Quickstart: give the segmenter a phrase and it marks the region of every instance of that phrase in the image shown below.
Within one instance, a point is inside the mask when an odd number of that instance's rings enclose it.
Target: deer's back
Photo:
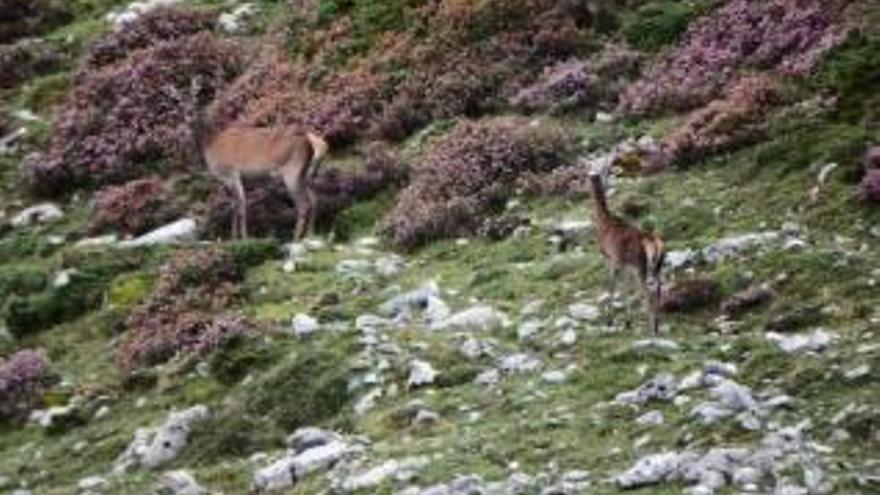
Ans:
[[[297,129],[289,127],[232,127],[221,132],[214,137],[204,151],[205,161],[213,172],[224,174],[237,172],[243,175],[259,175],[271,172],[285,165],[295,163],[306,164],[312,155],[311,146],[305,135]]]

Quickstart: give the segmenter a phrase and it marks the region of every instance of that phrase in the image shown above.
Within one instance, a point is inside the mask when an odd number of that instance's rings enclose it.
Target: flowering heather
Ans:
[[[573,59],[545,68],[537,83],[522,89],[510,102],[514,107],[527,111],[532,111],[546,109],[554,111],[563,111],[595,104],[598,98],[599,88],[599,80],[595,75],[591,74],[586,63],[579,60]]]
[[[135,180],[120,186],[108,186],[97,192],[93,209],[94,213],[88,227],[88,232],[92,235],[108,230],[124,234],[138,235],[144,233],[169,221],[176,215],[172,197],[167,187],[160,178],[154,176],[148,178]]]
[[[867,171],[860,184],[859,189],[859,193],[863,200],[875,204],[880,204],[880,168],[875,168]]]
[[[146,48],[164,42],[193,35],[203,31],[212,31],[216,18],[216,13],[206,11],[177,9],[173,8],[157,8],[139,17],[136,21],[127,23],[120,29],[110,33],[99,39],[90,47],[80,71],[85,72],[97,69],[123,60],[136,50]]]
[[[102,185],[122,182],[144,175],[147,169],[144,165],[173,159],[179,165],[191,152],[191,140],[184,122],[184,108],[168,88],[173,87],[185,95],[194,76],[201,76],[207,93],[212,93],[224,85],[240,71],[241,61],[238,48],[230,42],[222,41],[206,33],[159,43],[153,47],[137,51],[120,63],[85,73],[78,82],[54,123],[51,144],[47,155],[28,161],[27,167],[32,187],[39,193],[56,194],[72,187]]]
[[[589,168],[579,165],[572,165],[558,168],[548,173],[525,173],[518,181],[518,185],[526,195],[537,197],[579,199],[589,198]]]
[[[238,297],[237,283],[241,280],[242,274],[232,257],[218,248],[179,251],[160,270],[159,278],[153,291],[146,301],[132,311],[126,321],[127,330],[117,356],[120,366],[126,370],[167,361],[179,353],[200,355],[216,349],[227,339],[252,332],[255,328],[245,318],[223,313]]]
[[[842,8],[847,2],[828,2],[821,0],[728,0],[722,7],[695,21],[681,44],[647,70],[642,79],[624,92],[620,107],[625,112],[638,115],[667,110],[688,110],[709,102],[742,70],[751,68],[768,69],[787,75],[805,75],[816,67],[822,55],[844,38],[845,30],[841,23]]]
[[[41,393],[47,384],[48,376],[48,363],[43,352],[34,350],[22,350],[5,359],[0,358],[0,419],[10,418],[27,411],[33,407],[40,401]]]
[[[663,148],[670,162],[687,163],[742,144],[755,137],[762,127],[763,119],[773,106],[779,96],[779,86],[773,77],[765,75],[749,75],[739,80],[726,90],[723,97],[694,112],[677,128],[663,139]]]
[[[463,121],[431,149],[420,164],[413,170],[410,184],[399,196],[397,206],[383,221],[382,234],[398,249],[413,249],[434,239],[473,234],[488,214],[504,205],[519,177],[528,172],[547,172],[565,164],[571,151],[571,142],[559,129],[529,125],[525,120],[498,118],[482,121]]]

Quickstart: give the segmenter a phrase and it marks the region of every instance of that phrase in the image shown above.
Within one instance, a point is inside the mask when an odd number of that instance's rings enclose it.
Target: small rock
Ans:
[[[647,403],[655,400],[668,402],[674,399],[678,391],[677,382],[674,376],[667,374],[660,374],[633,391],[622,393],[617,396],[615,400],[620,403],[638,405]]]
[[[788,336],[773,332],[768,332],[765,337],[776,345],[787,354],[798,354],[806,352],[820,352],[824,350],[833,343],[837,336],[820,329],[808,334],[797,334]]]
[[[869,375],[871,371],[871,366],[864,364],[848,370],[844,374],[844,378],[851,381],[857,380]]]
[[[533,320],[527,320],[520,324],[517,330],[517,336],[520,341],[526,341],[532,338],[544,327],[544,323],[539,321]]]
[[[407,385],[409,388],[413,388],[431,384],[433,383],[438,373],[431,365],[430,363],[420,360],[416,360],[410,363],[410,369],[409,376],[407,380]]]
[[[79,489],[85,491],[100,490],[104,488],[110,484],[107,479],[103,477],[99,476],[90,476],[79,480],[77,484]]]
[[[308,450],[341,441],[342,437],[335,432],[315,427],[303,427],[298,429],[286,439],[286,444],[297,454],[304,452]]]
[[[165,472],[160,479],[159,484],[176,495],[204,495],[208,493],[208,490],[201,486],[189,472],[182,470]]]
[[[172,461],[187,444],[190,431],[194,425],[207,419],[208,415],[208,408],[202,405],[198,405],[185,410],[172,412],[163,425],[155,429],[139,429],[135,431],[135,438],[114,464],[114,473],[123,473],[134,467],[141,466],[152,469]]]
[[[564,383],[567,379],[567,374],[565,371],[557,370],[552,370],[546,372],[542,374],[542,380],[547,383],[552,384],[559,384]]]
[[[394,476],[400,469],[400,464],[394,460],[389,460],[379,465],[360,473],[354,475],[346,479],[342,483],[342,490],[349,493],[357,491],[373,489],[386,480]]]
[[[305,337],[320,331],[320,325],[317,319],[302,313],[299,314],[295,315],[292,322],[293,333],[299,337]]]
[[[494,386],[500,382],[501,376],[499,370],[493,368],[482,372],[475,378],[474,383],[478,385],[487,386]]]
[[[535,371],[540,368],[541,363],[538,359],[526,354],[521,353],[502,357],[498,363],[498,367],[504,374],[514,374],[525,373]]]
[[[697,261],[698,253],[690,249],[686,249],[688,250],[673,251],[668,252],[665,257],[665,264],[672,270],[676,270],[683,267],[694,264]]]
[[[633,467],[613,479],[620,488],[626,489],[630,489],[658,483],[673,475],[679,467],[682,459],[680,454],[673,452],[657,454],[639,459]]]
[[[450,328],[468,330],[474,329],[489,330],[501,327],[507,327],[510,323],[508,317],[503,313],[489,306],[479,305],[454,314],[448,318],[441,322],[434,324],[431,328],[438,329],[445,329]]]
[[[392,277],[400,273],[405,268],[405,261],[400,255],[393,255],[384,256],[377,259],[374,263],[377,273],[384,277]]]
[[[664,422],[664,415],[659,411],[655,410],[646,413],[640,416],[636,419],[636,423],[640,425],[647,426],[651,426],[662,425]]]
[[[26,208],[10,219],[10,224],[14,227],[24,227],[33,225],[39,223],[46,223],[57,220],[63,217],[64,213],[58,205],[54,203],[43,203]]]
[[[230,12],[221,13],[217,20],[218,24],[222,29],[228,33],[238,33],[245,30],[245,24],[248,19],[254,16],[258,10],[256,5],[252,3],[245,3],[238,6]]]
[[[570,317],[576,320],[583,321],[594,322],[601,317],[601,312],[597,305],[579,303],[577,304],[573,304],[569,306],[568,311]]]
[[[197,234],[197,225],[194,219],[185,218],[156,229],[132,240],[122,241],[118,244],[121,247],[128,248],[181,243],[195,241]]]
[[[362,278],[369,273],[373,266],[369,261],[365,260],[351,259],[347,259],[339,262],[336,266],[336,272],[340,275],[347,278]]]
[[[659,351],[665,354],[680,352],[681,346],[676,342],[668,339],[654,338],[650,339],[644,339],[633,342],[631,346],[631,349],[638,352],[651,351]]]

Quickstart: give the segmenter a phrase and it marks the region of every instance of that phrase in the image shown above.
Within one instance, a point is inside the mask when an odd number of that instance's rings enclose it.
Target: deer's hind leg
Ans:
[[[294,203],[296,211],[296,223],[294,231],[294,239],[298,241],[303,239],[307,233],[314,214],[313,198],[305,183],[304,178],[300,177],[300,171],[290,167],[281,172],[282,177],[291,199]]]
[[[659,284],[652,288],[648,276],[647,262],[639,265],[637,272],[639,278],[639,282],[644,295],[646,309],[648,317],[648,331],[655,334],[659,333],[658,306],[659,308]]]
[[[609,325],[613,324],[614,320],[614,304],[615,296],[621,273],[621,267],[610,261],[608,262],[609,272],[609,276],[608,297],[605,307],[606,317]]]
[[[234,207],[232,213],[231,236],[233,238],[246,237],[246,196],[240,174],[236,173],[221,176],[221,181],[233,196]]]

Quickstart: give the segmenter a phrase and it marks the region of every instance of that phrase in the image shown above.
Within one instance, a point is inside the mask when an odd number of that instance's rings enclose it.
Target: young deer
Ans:
[[[621,270],[628,267],[635,269],[645,295],[649,317],[648,322],[649,330],[657,334],[659,330],[658,311],[661,293],[661,271],[665,255],[662,240],[658,236],[641,231],[611,214],[609,210],[602,177],[597,174],[590,174],[590,180],[596,220],[596,235],[599,249],[605,257],[611,272],[609,305],[613,299]],[[654,290],[649,287],[649,276],[653,278],[655,283]]]
[[[301,240],[314,227],[315,211],[317,199],[311,183],[328,152],[328,145],[322,137],[312,132],[305,132],[294,126],[255,127],[247,126],[233,126],[222,130],[210,125],[197,105],[197,98],[200,87],[198,81],[193,81],[188,117],[196,147],[204,161],[208,171],[226,185],[234,193],[236,208],[233,213],[232,236],[247,237],[247,203],[242,177],[277,176],[282,179],[296,208],[295,240]]]

